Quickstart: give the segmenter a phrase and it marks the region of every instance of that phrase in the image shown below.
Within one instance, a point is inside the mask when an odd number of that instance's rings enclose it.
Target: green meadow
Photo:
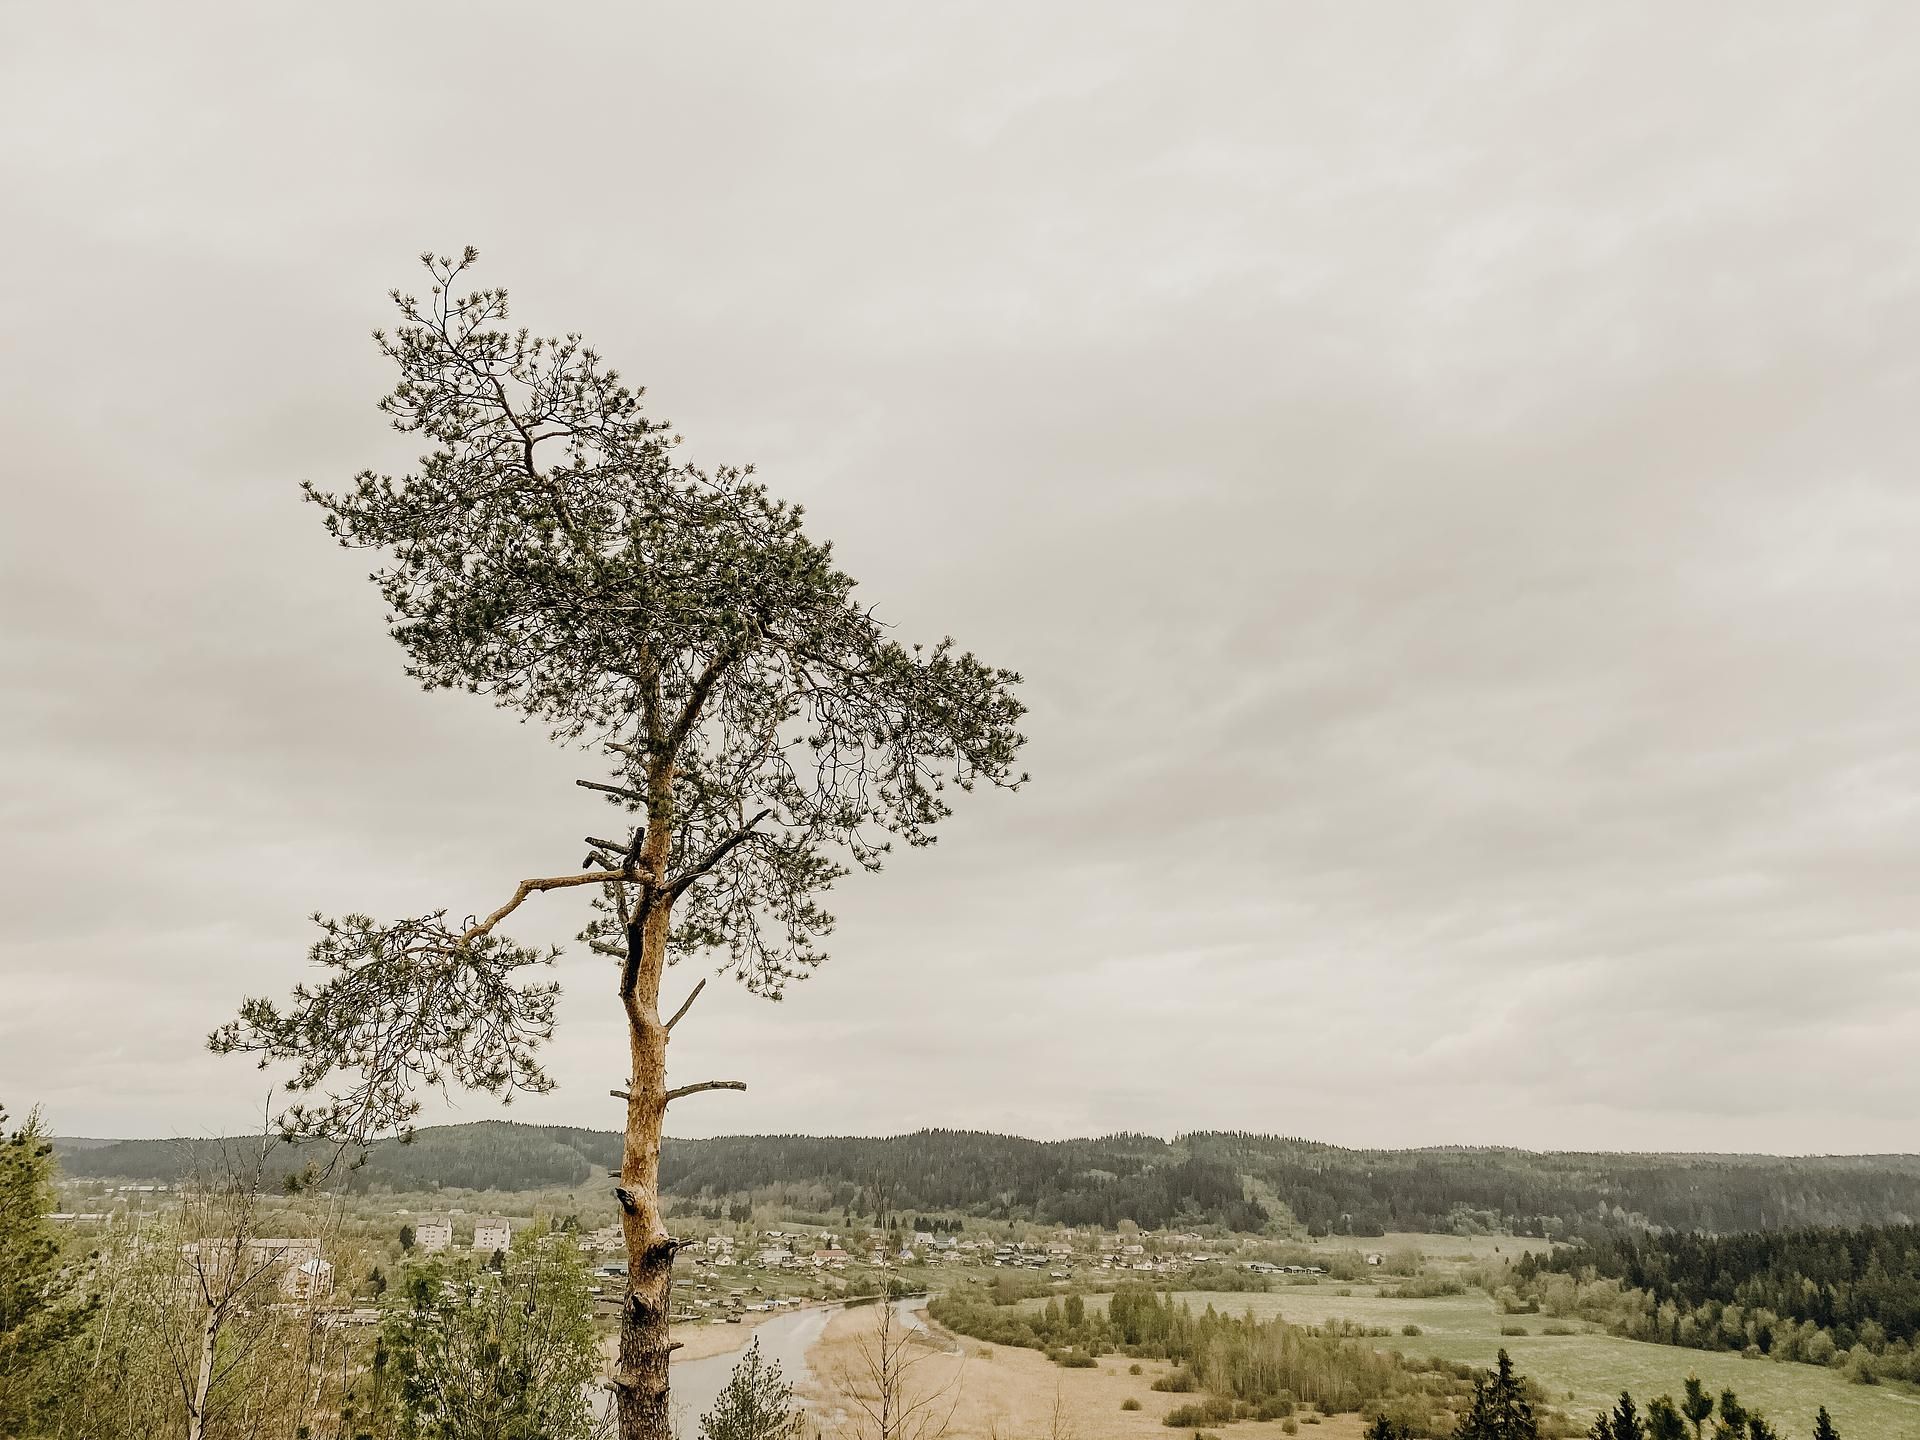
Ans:
[[[1763,1410],[1789,1440],[1808,1435],[1816,1408],[1826,1406],[1845,1440],[1920,1440],[1920,1394],[1892,1387],[1850,1385],[1839,1373],[1819,1367],[1638,1342],[1595,1331],[1575,1320],[1553,1321],[1541,1315],[1503,1316],[1483,1293],[1426,1299],[1384,1299],[1374,1286],[1325,1284],[1287,1287],[1267,1293],[1193,1292],[1175,1297],[1199,1310],[1210,1303],[1220,1310],[1312,1324],[1341,1319],[1393,1332],[1376,1343],[1414,1355],[1430,1355],[1485,1366],[1503,1345],[1523,1372],[1540,1383],[1560,1407],[1583,1419],[1629,1388],[1640,1402],[1663,1392],[1678,1394],[1688,1373],[1695,1373],[1715,1392],[1731,1386],[1747,1405]],[[1581,1333],[1549,1336],[1541,1331],[1547,1323],[1570,1326]],[[1501,1327],[1525,1327],[1527,1335],[1502,1336]],[[1421,1327],[1418,1337],[1400,1333],[1408,1323]]]

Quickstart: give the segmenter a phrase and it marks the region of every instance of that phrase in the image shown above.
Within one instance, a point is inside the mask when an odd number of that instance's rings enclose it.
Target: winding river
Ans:
[[[784,1380],[797,1390],[814,1378],[807,1355],[841,1307],[831,1306],[801,1309],[769,1319],[752,1329],[745,1343],[758,1339],[763,1359],[780,1363]],[[727,1382],[745,1347],[700,1359],[674,1363],[671,1368],[671,1401],[679,1440],[697,1440],[700,1417],[705,1414]],[[918,1331],[925,1328],[913,1312],[926,1304],[925,1296],[894,1301],[896,1313],[904,1324]]]

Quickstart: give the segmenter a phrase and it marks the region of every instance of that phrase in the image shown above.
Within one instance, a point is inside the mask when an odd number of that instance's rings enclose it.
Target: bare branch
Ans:
[[[515,910],[533,893],[574,887],[587,884],[604,884],[608,878],[604,872],[591,871],[574,875],[521,881],[512,898],[488,917],[468,927],[459,938],[458,944],[463,948],[482,936],[489,934],[497,925]]]
[[[578,778],[575,783],[578,787],[605,793],[642,805],[647,804],[647,797],[642,793],[623,787]]]
[[[718,844],[694,867],[672,884],[668,894],[675,899],[697,880],[714,869],[732,850],[755,834],[757,826],[772,814],[771,809],[763,809],[742,828]]]
[[[685,1015],[706,985],[707,981],[703,976],[672,1016],[666,1022],[664,1028],[670,1033],[678,1021]]]
[[[744,1091],[748,1088],[746,1083],[741,1081],[722,1080],[703,1082],[668,1090],[663,1097],[663,1104],[669,1103],[698,1092],[717,1090],[729,1090]]]
[[[722,649],[714,654],[690,688],[688,699],[665,740],[664,753],[670,760],[678,755],[679,750],[699,718],[708,696],[717,680],[737,656],[730,649]]]

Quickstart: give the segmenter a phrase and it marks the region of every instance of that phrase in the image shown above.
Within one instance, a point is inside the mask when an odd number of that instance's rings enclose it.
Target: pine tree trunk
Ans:
[[[669,1325],[674,1244],[665,1227],[659,1201],[659,1171],[666,1098],[666,1032],[658,1004],[670,926],[670,906],[664,897],[651,897],[627,935],[630,956],[638,962],[627,1009],[630,1033],[631,1072],[619,1190],[629,1278],[622,1316],[614,1384],[619,1440],[672,1440],[672,1420],[669,1404]],[[664,862],[665,825],[654,824],[648,849],[658,845]]]

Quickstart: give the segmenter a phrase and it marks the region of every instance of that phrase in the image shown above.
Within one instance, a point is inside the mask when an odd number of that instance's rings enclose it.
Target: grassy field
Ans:
[[[1111,1356],[1092,1369],[1063,1369],[1038,1352],[942,1335],[959,1352],[951,1355],[928,1350],[914,1369],[914,1385],[942,1397],[934,1409],[943,1416],[952,1410],[945,1440],[1179,1440],[1193,1431],[1168,1429],[1161,1421],[1170,1409],[1195,1397],[1152,1391],[1151,1381],[1171,1368],[1159,1362],[1142,1362],[1142,1375],[1128,1374],[1128,1362]],[[807,1358],[814,1377],[801,1388],[830,1436],[859,1434],[848,1393],[860,1389],[860,1343],[875,1321],[873,1309],[868,1307],[837,1314]],[[1298,1440],[1359,1440],[1363,1428],[1358,1416],[1344,1415],[1298,1425]],[[1289,1440],[1279,1421],[1226,1426],[1230,1440]],[[1139,1410],[1121,1410],[1123,1400],[1138,1400]]]
[[[1449,1235],[1391,1232],[1379,1237],[1332,1236],[1293,1242],[1332,1253],[1341,1251],[1376,1252],[1390,1256],[1403,1251],[1418,1251],[1429,1261],[1462,1265],[1492,1258],[1514,1258],[1528,1249],[1542,1254],[1554,1248],[1547,1240],[1501,1234]]]
[[[1380,1298],[1374,1286],[1356,1285],[1347,1297],[1336,1293],[1346,1286],[1326,1284],[1256,1294],[1199,1292],[1176,1296],[1197,1309],[1210,1304],[1225,1312],[1281,1316],[1294,1323],[1319,1324],[1338,1317],[1393,1331],[1379,1346],[1486,1366],[1504,1345],[1520,1369],[1545,1387],[1557,1405],[1583,1420],[1627,1388],[1641,1401],[1665,1391],[1678,1395],[1689,1372],[1697,1374],[1713,1390],[1735,1388],[1744,1403],[1764,1411],[1789,1440],[1799,1440],[1810,1432],[1816,1408],[1825,1405],[1846,1440],[1920,1440],[1920,1396],[1888,1387],[1850,1385],[1837,1373],[1813,1366],[1744,1359],[1734,1353],[1691,1350],[1621,1339],[1566,1321],[1586,1333],[1558,1337],[1541,1334],[1547,1316],[1501,1316],[1483,1293],[1411,1301]],[[1528,1336],[1501,1336],[1501,1326],[1525,1326]],[[1405,1324],[1420,1325],[1422,1334],[1410,1337],[1399,1333]]]

